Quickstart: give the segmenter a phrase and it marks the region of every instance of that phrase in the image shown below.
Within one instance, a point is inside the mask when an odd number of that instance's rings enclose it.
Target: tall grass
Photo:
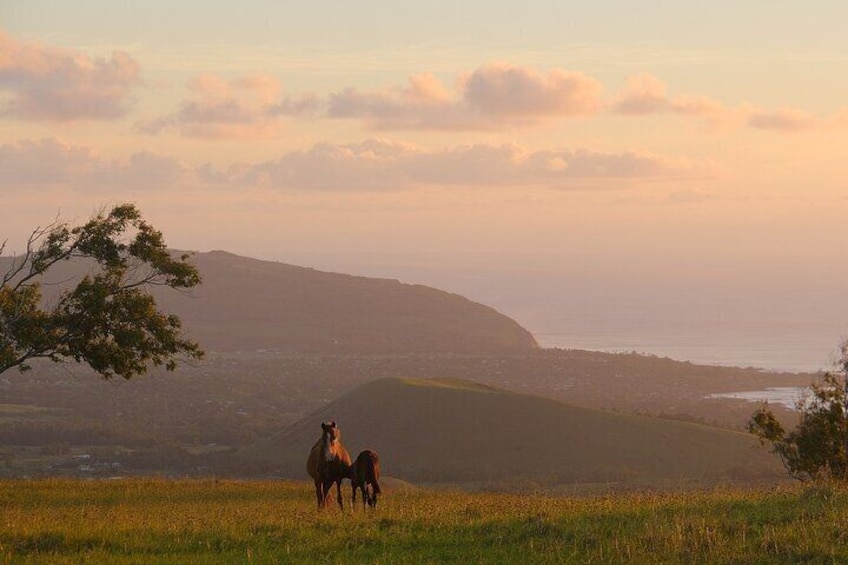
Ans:
[[[425,490],[392,492],[382,499],[375,513],[358,508],[342,514],[336,506],[316,511],[312,486],[305,483],[127,479],[114,481],[41,480],[0,482],[0,563],[353,563],[718,563],[848,563],[848,488],[830,485],[809,487],[795,486],[756,491],[720,490],[706,492],[625,494],[579,498]]]

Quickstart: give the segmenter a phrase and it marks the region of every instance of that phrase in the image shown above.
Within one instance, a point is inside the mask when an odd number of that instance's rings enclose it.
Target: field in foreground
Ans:
[[[306,483],[123,479],[112,481],[0,481],[0,563],[436,563],[825,563],[848,563],[848,487],[795,485],[760,491],[719,490],[706,492],[625,494],[599,497],[558,497],[413,490],[390,492],[381,502],[376,512],[364,512],[361,507],[342,516],[337,507],[316,512],[312,487]]]

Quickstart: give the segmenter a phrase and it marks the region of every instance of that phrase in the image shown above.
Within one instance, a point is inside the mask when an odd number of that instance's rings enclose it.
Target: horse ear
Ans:
[[[335,420],[334,420],[332,421],[331,422],[330,427],[334,428],[337,427],[336,424]]]
[[[329,426],[324,422],[321,423],[322,430],[326,431],[330,426]]]

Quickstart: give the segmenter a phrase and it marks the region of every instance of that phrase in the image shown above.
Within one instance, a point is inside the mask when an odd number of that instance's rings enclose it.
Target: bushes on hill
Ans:
[[[807,395],[798,402],[796,406],[800,413],[799,424],[792,430],[787,432],[781,423],[766,404],[757,410],[748,422],[748,430],[757,436],[763,444],[770,443],[774,453],[778,455],[791,476],[800,480],[848,480],[848,340],[841,346],[841,354],[836,371],[825,373],[819,381],[811,385]]]

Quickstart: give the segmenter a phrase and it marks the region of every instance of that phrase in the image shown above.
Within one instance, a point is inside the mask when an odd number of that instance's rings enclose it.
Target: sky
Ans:
[[[338,2],[148,0],[144,2],[5,0],[0,6],[0,222],[7,253],[21,252],[29,232],[58,218],[74,223],[111,204],[133,201],[173,248],[201,251],[222,249],[257,258],[438,286],[500,308],[537,334],[560,340],[651,334],[656,340],[737,341],[740,334],[768,334],[775,342],[799,335],[814,343],[805,354],[821,358],[848,334],[848,163],[848,48],[843,29],[848,13],[845,2],[600,0],[595,2],[389,1]]]

